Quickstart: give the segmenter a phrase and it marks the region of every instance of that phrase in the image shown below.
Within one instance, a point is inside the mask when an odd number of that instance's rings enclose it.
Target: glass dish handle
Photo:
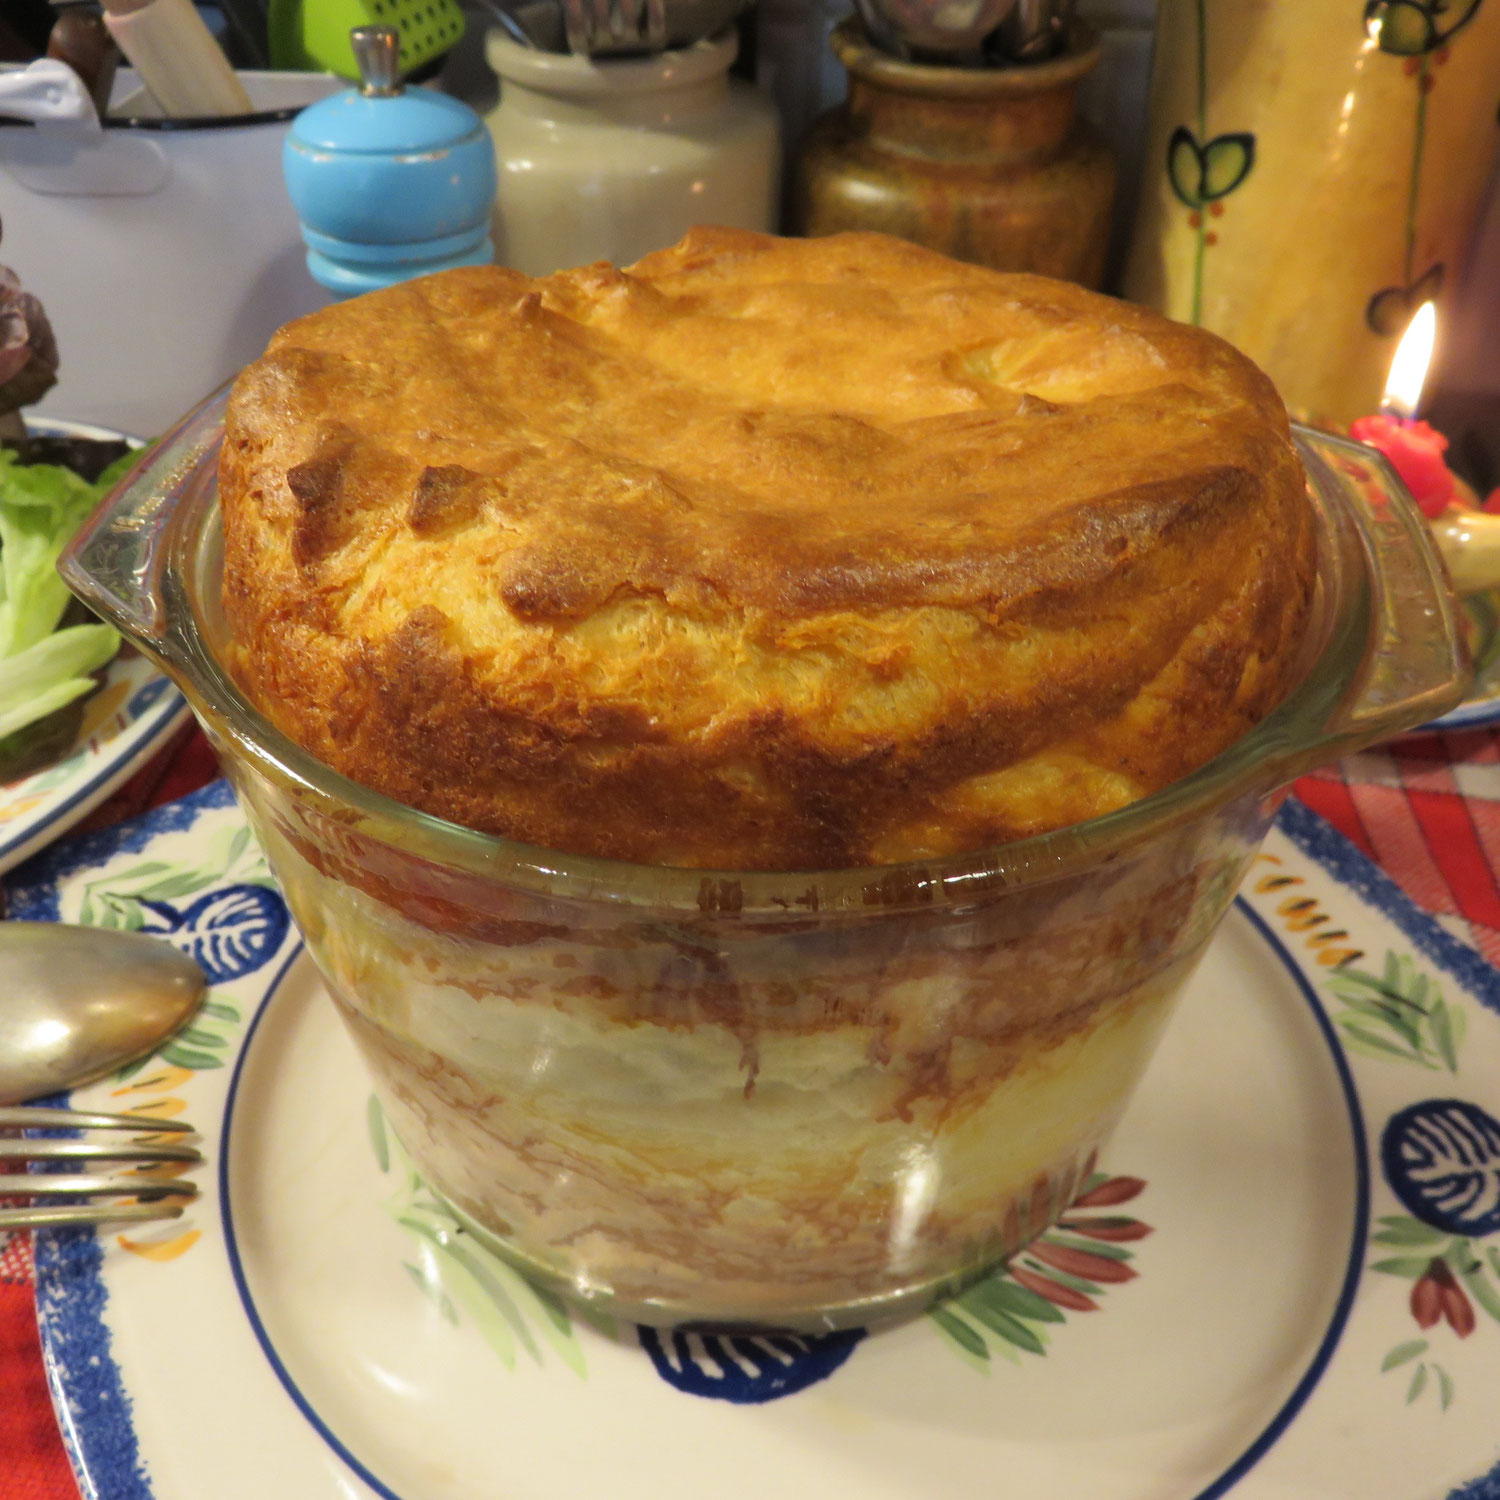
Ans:
[[[139,460],[107,495],[59,559],[58,570],[65,583],[85,603],[140,648],[169,668],[176,665],[170,607],[165,586],[165,562],[183,504],[203,486],[216,483],[216,451],[222,440],[228,382],[155,443],[145,448]]]
[[[1472,682],[1472,669],[1453,586],[1428,523],[1388,461],[1377,451],[1356,441],[1300,426],[1295,429],[1300,454],[1318,492],[1347,496],[1348,527],[1355,533],[1367,574],[1367,648],[1358,690],[1332,706],[1321,733],[1299,746],[1289,747],[1282,770],[1290,777],[1440,717],[1461,703]]]

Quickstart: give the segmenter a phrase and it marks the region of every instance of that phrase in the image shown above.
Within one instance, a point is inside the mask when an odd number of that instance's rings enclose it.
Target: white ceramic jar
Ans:
[[[601,259],[624,265],[676,241],[693,224],[710,223],[770,231],[776,229],[780,151],[775,106],[752,85],[727,77],[739,45],[734,32],[650,57],[592,59],[524,48],[493,29],[486,40],[486,59],[500,78],[500,100],[486,119],[496,146],[499,185],[493,227],[498,262],[535,276]]]

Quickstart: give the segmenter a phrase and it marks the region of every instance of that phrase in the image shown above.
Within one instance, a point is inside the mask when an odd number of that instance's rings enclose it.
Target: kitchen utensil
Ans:
[[[507,24],[497,22],[506,38],[522,47],[560,54],[567,54],[566,29],[560,0],[522,0],[508,7],[501,0],[483,0],[488,8],[497,12],[504,9],[522,35],[514,35]]]
[[[181,681],[220,755],[321,974],[368,1063],[387,1118],[426,1181],[480,1240],[554,1290],[643,1323],[748,1322],[823,1332],[921,1308],[1009,1256],[1069,1203],[1139,1077],[1174,1000],[1232,899],[1290,779],[1320,763],[1448,711],[1468,685],[1451,594],[1421,517],[1385,467],[1379,504],[1369,504],[1339,471],[1358,445],[1299,430],[1320,561],[1300,680],[1281,705],[1222,754],[1174,784],[1117,812],[1049,834],[919,863],[818,872],[680,871],[535,849],[425,816],[346,780],[286,738],[240,695],[227,668],[216,478],[225,396],[193,412],[115,491],[62,559],[67,582]]]
[[[872,45],[894,57],[909,59],[909,51],[900,37],[888,23],[882,10],[875,0],[854,0],[854,9]]]
[[[214,0],[224,17],[227,31],[226,49],[237,68],[265,70],[269,65],[266,7],[262,0]]]
[[[104,24],[166,115],[176,118],[201,118],[245,114],[251,111],[250,99],[191,0],[105,0]]]
[[[986,38],[1011,14],[1018,0],[858,0],[858,12],[873,40],[885,50],[903,58],[926,55],[944,57],[979,56]],[[1019,0],[1023,4],[1045,3],[1045,0]]]
[[[667,40],[665,0],[562,0],[568,50],[577,55],[600,56],[614,53],[659,52],[665,48]]]
[[[336,296],[354,295],[415,276],[494,260],[489,217],[496,191],[495,148],[480,116],[456,98],[423,88],[405,90],[398,79],[398,34],[394,27],[356,27],[350,35],[364,82],[305,109],[291,127],[282,157],[287,190],[300,218],[311,276]]]
[[[60,10],[48,38],[46,56],[69,64],[79,76],[91,98],[97,113],[102,117],[107,110],[120,56],[119,49],[100,15],[92,9],[71,5]]]
[[[406,76],[449,50],[463,38],[466,22],[459,0],[271,0],[268,18],[268,40],[273,68],[328,71],[355,82],[363,77],[350,37],[352,29],[374,26],[394,26],[399,36],[399,72]]]
[[[494,22],[510,40],[523,47],[536,48],[542,45],[522,23],[514,12],[498,0],[480,0],[480,4]],[[546,8],[552,10],[550,3]]]
[[[0,1231],[51,1226],[78,1226],[114,1222],[140,1222],[180,1217],[183,1205],[161,1200],[193,1198],[198,1186],[174,1173],[203,1159],[198,1149],[182,1144],[143,1139],[150,1136],[192,1134],[193,1126],[176,1119],[41,1108],[0,1108],[0,1161],[13,1165],[28,1161],[56,1164],[130,1163],[147,1170],[129,1175],[0,1172],[0,1199],[23,1197],[69,1200],[62,1204],[0,1207]],[[6,1132],[20,1130],[132,1131],[137,1138],[119,1145],[107,1140],[7,1138]],[[174,1175],[150,1175],[151,1169],[167,1167]]]
[[[993,41],[1001,55],[1015,62],[1036,62],[1051,56],[1063,47],[1071,15],[1071,0],[1018,0],[1000,23]]]
[[[562,53],[569,51],[561,0],[521,0],[511,8],[496,0],[480,0],[509,40],[525,47]],[[748,6],[750,0],[663,0],[666,31],[665,48],[669,50],[685,49],[701,41],[720,36]]]
[[[667,46],[674,48],[686,47],[702,39],[717,36],[748,8],[749,0],[666,0]]]
[[[0,922],[0,1106],[79,1086],[147,1053],[184,1022],[201,998],[205,980],[196,963],[163,941],[140,934],[49,922]]]

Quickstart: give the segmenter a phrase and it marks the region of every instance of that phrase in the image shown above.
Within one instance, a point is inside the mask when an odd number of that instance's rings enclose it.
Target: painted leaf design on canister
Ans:
[[[1174,193],[1185,206],[1195,210],[1223,198],[1240,186],[1253,168],[1255,157],[1255,138],[1251,132],[1235,132],[1220,134],[1201,144],[1193,131],[1186,126],[1177,126],[1168,143],[1168,177]]]
[[[1168,142],[1166,166],[1168,181],[1173,193],[1189,210],[1188,223],[1194,237],[1190,322],[1195,326],[1203,325],[1204,311],[1205,260],[1208,250],[1218,242],[1218,230],[1209,228],[1209,217],[1223,218],[1226,198],[1247,179],[1255,161],[1255,137],[1251,132],[1233,131],[1210,136],[1208,121],[1209,86],[1208,69],[1208,0],[1195,0],[1198,63],[1196,130],[1184,124],[1175,128]]]
[[[1435,261],[1420,277],[1408,285],[1383,288],[1372,295],[1366,307],[1366,323],[1373,332],[1383,337],[1399,337],[1409,325],[1412,317],[1424,302],[1437,300],[1441,293],[1446,274],[1444,263]]]
[[[1378,337],[1394,338],[1401,335],[1418,306],[1439,296],[1445,274],[1443,262],[1435,262],[1418,276],[1417,259],[1423,164],[1426,151],[1428,95],[1437,83],[1438,69],[1448,60],[1450,40],[1476,17],[1482,0],[1368,0],[1362,13],[1366,35],[1386,56],[1400,59],[1402,71],[1414,84],[1414,115],[1400,283],[1378,289],[1366,303],[1365,324]]]
[[[278,952],[289,928],[289,913],[279,894],[261,884],[237,884],[210,892],[181,911],[170,901],[139,899],[139,906],[150,915],[143,930],[167,935],[177,947],[198,962],[210,984],[224,984],[259,969]]]
[[[1403,57],[1416,57],[1438,50],[1477,15],[1482,0],[1468,0],[1467,4],[1450,5],[1450,0],[1368,0],[1363,13],[1366,32],[1382,52]]]
[[[789,1333],[719,1334],[657,1329],[641,1326],[636,1333],[660,1377],[679,1391],[741,1404],[758,1404],[791,1395],[827,1378],[843,1365],[865,1334],[862,1328],[815,1336]]]
[[[1435,1099],[1412,1104],[1393,1115],[1382,1133],[1380,1150],[1383,1170],[1396,1196],[1415,1218],[1449,1234],[1478,1238],[1500,1231],[1500,1123],[1479,1106],[1459,1099]]]

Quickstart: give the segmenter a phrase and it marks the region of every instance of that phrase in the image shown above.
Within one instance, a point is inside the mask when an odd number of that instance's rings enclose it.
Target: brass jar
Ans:
[[[848,98],[814,122],[793,164],[792,230],[820,236],[847,230],[876,230],[896,235],[964,260],[1000,269],[1044,274],[1097,287],[1102,280],[1116,180],[1114,156],[1097,131],[1075,115],[1076,88],[1100,59],[1096,40],[1078,27],[1066,52],[1046,62],[997,68],[932,65],[900,61],[873,46],[853,19],[835,29],[830,44],[849,74]]]

